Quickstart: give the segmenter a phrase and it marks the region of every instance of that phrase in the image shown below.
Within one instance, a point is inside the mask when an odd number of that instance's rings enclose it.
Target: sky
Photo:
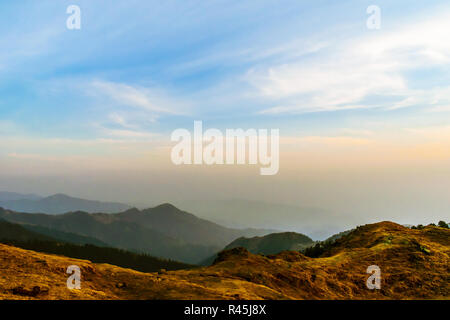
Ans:
[[[25,0],[0,2],[0,190],[37,193],[45,195],[62,192],[85,198],[147,204],[185,200],[240,198],[298,205],[314,206],[359,217],[362,222],[383,219],[415,223],[447,218],[450,207],[450,46],[450,6],[447,1],[235,1],[79,1]],[[255,166],[174,166],[170,160],[171,132],[179,127],[192,130],[195,119],[212,128],[274,128],[280,130],[280,169],[277,175],[263,178]],[[78,5],[81,10],[81,30],[69,30],[66,26],[68,5]],[[366,11],[369,5],[378,5],[381,11],[380,29],[368,29],[366,22],[370,15]]]

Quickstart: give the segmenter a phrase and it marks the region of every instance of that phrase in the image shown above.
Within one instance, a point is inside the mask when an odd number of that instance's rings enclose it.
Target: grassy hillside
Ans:
[[[267,256],[255,255],[242,248],[235,248],[221,253],[211,267],[146,274],[109,265],[95,264],[85,261],[43,254],[7,246],[0,244],[0,258],[3,270],[0,274],[0,298],[17,299],[221,299],[450,299],[450,230],[432,225],[419,230],[413,230],[391,222],[383,222],[360,227],[339,239],[320,258],[309,258],[294,250]],[[68,290],[65,285],[67,277],[66,267],[73,264],[79,265],[82,271],[82,290]],[[369,276],[366,272],[369,265],[378,265],[381,270],[381,290],[369,290],[366,286],[366,281]],[[33,291],[34,285],[40,288]]]

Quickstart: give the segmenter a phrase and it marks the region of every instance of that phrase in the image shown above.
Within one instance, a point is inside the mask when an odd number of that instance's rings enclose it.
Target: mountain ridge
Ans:
[[[59,193],[47,197],[32,199],[16,199],[0,201],[0,207],[16,211],[31,213],[64,214],[63,213],[74,211],[84,211],[90,213],[99,212],[114,213],[123,211],[129,209],[129,205],[116,202],[105,202],[72,197],[61,193]]]
[[[172,259],[193,264],[199,263],[224,247],[227,243],[243,235],[263,233],[265,231],[251,230],[237,230],[226,228],[203,219],[198,218],[194,215],[181,210],[172,205],[164,204],[163,205],[143,210],[132,208],[118,214],[96,213],[89,213],[81,211],[76,211],[58,215],[51,215],[39,213],[29,213],[17,212],[10,210],[0,209],[0,217],[11,222],[38,226],[76,234],[97,239],[111,246],[134,251],[147,253],[157,257]]]
[[[14,192],[4,191],[0,191],[0,201],[20,200],[23,199],[33,200],[37,200],[43,198],[42,196],[35,194],[25,194]]]

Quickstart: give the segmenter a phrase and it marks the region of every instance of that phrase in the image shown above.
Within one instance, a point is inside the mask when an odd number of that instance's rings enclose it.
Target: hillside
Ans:
[[[353,231],[355,230],[353,229],[349,230],[348,230],[340,232],[329,237],[322,242],[327,242],[331,243],[344,236],[348,234]]]
[[[160,273],[143,273],[108,265],[37,253],[0,244],[0,258],[3,270],[0,276],[0,298],[15,299],[33,298],[42,299],[443,299],[450,299],[450,229],[428,226],[421,230],[412,230],[391,222],[383,222],[360,227],[336,241],[323,257],[309,258],[297,252],[289,251],[269,256],[255,255],[242,248],[223,251],[216,260],[213,266],[190,270],[183,270]],[[66,289],[66,267],[73,264],[80,266],[82,271],[82,290],[71,290]],[[366,287],[367,267],[375,264],[381,268],[381,290],[370,290]]]
[[[144,210],[132,209],[116,214],[97,213],[93,214],[79,211],[56,215],[23,213],[0,209],[0,218],[16,223],[25,224],[34,228],[44,228],[69,233],[77,234],[84,237],[95,238],[107,245],[134,251],[147,253],[153,256],[161,257],[196,264],[211,256],[220,250],[226,245],[238,237],[264,233],[264,231],[253,229],[242,230],[226,228],[203,219],[198,218],[194,215],[181,210],[169,204],[164,204],[153,208]],[[97,245],[101,244],[88,242]]]
[[[62,232],[55,232],[49,229],[45,231],[63,238],[53,237],[30,230],[23,226],[5,221],[0,219],[0,243],[6,244],[25,249],[33,250],[38,252],[53,253],[74,258],[89,259],[94,262],[109,263],[146,272],[157,271],[161,269],[174,270],[190,268],[193,266],[183,263],[164,259],[160,259],[147,255],[130,252],[114,248],[94,245],[85,241],[90,239],[75,235]],[[37,229],[43,230],[41,227]]]
[[[11,222],[36,226],[48,229],[77,234],[86,237],[95,238],[109,246],[128,250],[138,252],[146,253],[156,257],[160,257],[184,262],[194,264],[202,260],[216,252],[219,248],[206,245],[194,245],[188,244],[179,239],[172,238],[159,231],[145,227],[137,223],[117,220],[111,215],[111,221],[102,221],[98,215],[89,214],[84,212],[73,212],[61,215],[32,214],[16,212],[0,208],[0,217]]]
[[[38,240],[42,240],[46,241],[50,240],[54,240],[53,238],[27,229],[19,225],[8,222],[0,218],[0,240],[9,239],[21,241]]]
[[[43,198],[34,197],[29,195],[25,198],[19,198],[22,196],[15,194],[10,194],[7,198],[5,193],[4,199],[10,199],[8,200],[0,200],[0,207],[16,211],[31,213],[37,213],[60,214],[72,211],[84,211],[90,213],[98,212],[113,213],[121,212],[130,208],[129,206],[124,204],[111,202],[102,202],[71,197],[63,194],[57,194]]]
[[[264,236],[251,238],[241,237],[233,241],[222,250],[229,250],[235,248],[241,247],[246,249],[253,254],[262,254],[266,255],[271,254],[276,254],[288,250],[299,251],[313,246],[315,242],[305,235],[292,232],[286,232],[282,233],[272,233]],[[199,265],[208,266],[212,264],[217,257],[217,253],[200,262]]]
[[[243,237],[237,239],[225,247],[225,250],[227,250],[238,247],[246,248],[250,252],[256,254],[276,254],[286,250],[299,251],[314,244],[314,241],[310,238],[302,234],[291,232],[286,232],[284,233],[275,233],[260,237],[247,238]]]
[[[61,241],[76,244],[90,244],[98,246],[107,246],[105,243],[97,239],[76,234],[52,229],[39,226],[29,225],[25,224],[21,225],[13,223],[0,219],[0,240],[5,239],[23,241],[35,240],[52,241]]]
[[[22,242],[35,241],[40,241],[63,242],[81,245],[88,244],[99,246],[106,246],[106,244],[94,238],[86,237],[75,234],[50,229],[43,227],[27,225],[21,225],[13,223],[0,219],[0,241],[10,240]]]
[[[106,246],[108,245],[104,242],[92,237],[84,236],[69,232],[66,232],[48,228],[41,226],[29,225],[25,224],[21,226],[26,229],[42,235],[45,235],[54,239],[75,244],[81,244],[79,245],[89,244],[99,246]]]

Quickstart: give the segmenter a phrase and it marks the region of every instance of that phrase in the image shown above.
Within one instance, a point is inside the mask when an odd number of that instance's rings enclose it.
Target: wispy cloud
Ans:
[[[450,69],[450,43],[442,40],[450,37],[450,22],[447,12],[433,18],[406,24],[394,30],[381,31],[377,34],[369,34],[365,37],[334,44],[334,46],[312,58],[299,60],[281,64],[257,66],[248,72],[247,78],[261,96],[271,100],[274,106],[260,112],[267,114],[312,112],[350,109],[375,108],[397,109],[412,106],[437,105],[450,102],[450,95],[447,87],[438,86],[419,90],[409,83],[417,77],[411,77],[406,73],[423,70],[435,66]],[[380,97],[389,98],[389,101],[379,102]]]
[[[114,137],[119,138],[127,138],[138,139],[136,138],[142,139],[140,138],[150,139],[159,136],[159,134],[150,133],[150,132],[134,130],[114,129],[103,128],[102,131],[106,136]]]
[[[133,108],[141,108],[145,110],[155,112],[155,114],[161,113],[170,114],[175,114],[179,113],[175,109],[174,103],[158,94],[153,90],[146,88],[121,83],[117,83],[102,81],[95,81],[91,83],[93,89],[98,94],[105,95],[105,96],[122,105]]]

